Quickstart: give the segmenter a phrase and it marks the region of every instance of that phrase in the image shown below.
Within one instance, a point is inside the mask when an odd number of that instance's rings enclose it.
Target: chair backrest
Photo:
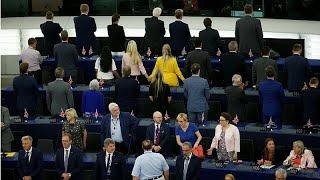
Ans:
[[[51,139],[38,139],[37,146],[38,150],[39,148],[41,152],[44,153],[54,153],[54,149],[53,140]]]
[[[84,170],[81,172],[82,178],[84,180],[89,180],[96,179],[96,174],[94,170]]]
[[[219,119],[221,112],[221,102],[219,101],[209,101],[208,103],[209,107],[208,116],[208,120],[214,120]]]
[[[14,139],[11,143],[11,151],[16,152],[17,152],[22,148],[21,143],[21,138],[25,135],[26,135],[24,131],[12,131],[14,138]]]
[[[101,150],[102,145],[100,145],[100,134],[98,133],[88,132],[87,141],[87,149],[84,151],[89,152],[99,152],[99,150]]]
[[[259,107],[258,103],[254,102],[248,102],[245,107],[245,110],[246,114],[244,118],[244,121],[247,122],[251,123],[254,122],[259,121],[260,123],[259,119],[260,115],[259,114]]]
[[[186,112],[185,105],[184,101],[180,100],[172,100],[169,106],[169,110],[168,110],[169,112],[167,113],[170,113],[169,116],[174,119],[176,118],[179,113],[181,113]]]
[[[175,156],[179,155],[181,151],[180,152],[180,147],[177,143],[176,141],[176,137],[174,136],[170,136],[170,146],[171,146],[170,148],[171,150],[169,155],[174,156]]]
[[[56,170],[50,169],[43,169],[42,172],[42,179],[49,180],[54,180],[59,179],[58,175]]]
[[[252,161],[256,160],[254,158],[254,144],[253,140],[249,139],[241,139],[240,142],[240,153],[238,155],[238,159],[240,159],[246,161]]]

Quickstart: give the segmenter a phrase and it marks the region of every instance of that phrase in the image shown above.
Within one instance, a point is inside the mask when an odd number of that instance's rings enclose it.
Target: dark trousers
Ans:
[[[124,142],[121,143],[115,142],[116,150],[124,154],[127,154],[128,152],[128,148]]]
[[[36,70],[38,71],[32,71],[28,72],[29,77],[30,76],[33,76],[36,80],[38,85],[41,85],[42,83],[42,71],[40,70]]]
[[[200,112],[192,112],[188,111],[188,116],[189,122],[191,122],[197,124],[205,124],[205,122],[207,119],[208,111]]]

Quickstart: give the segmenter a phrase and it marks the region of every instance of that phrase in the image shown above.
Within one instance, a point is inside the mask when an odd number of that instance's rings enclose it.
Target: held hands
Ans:
[[[218,49],[216,55],[219,56],[222,54],[219,48]]]
[[[161,147],[159,146],[154,146],[153,148],[155,152],[159,152],[161,149]]]
[[[211,148],[207,150],[207,155],[210,155],[208,156],[212,155],[213,148]]]

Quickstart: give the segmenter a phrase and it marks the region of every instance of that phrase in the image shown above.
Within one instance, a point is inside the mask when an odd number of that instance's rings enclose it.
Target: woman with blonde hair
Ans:
[[[147,73],[145,69],[140,55],[137,49],[137,45],[135,41],[134,40],[130,40],[128,43],[126,52],[123,56],[122,61],[122,73],[125,66],[129,66],[131,69],[131,74],[130,76],[137,79],[139,77],[137,76],[144,75],[147,79],[149,78]]]
[[[150,79],[153,79],[158,71],[161,71],[165,80],[163,81],[171,87],[175,87],[179,86],[179,82],[177,76],[183,81],[185,79],[181,72],[176,59],[171,53],[171,49],[169,45],[170,44],[164,44],[162,50],[162,56],[158,57],[154,68],[152,74],[150,75]]]

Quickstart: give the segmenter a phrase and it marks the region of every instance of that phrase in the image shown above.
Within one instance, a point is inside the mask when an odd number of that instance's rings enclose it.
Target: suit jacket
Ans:
[[[182,55],[180,54],[184,47],[187,52],[190,50],[189,43],[191,37],[189,28],[188,24],[185,23],[180,20],[176,20],[175,22],[169,24],[169,29],[171,41],[172,54],[176,56]]]
[[[270,59],[266,57],[262,57],[253,61],[252,70],[252,83],[255,85],[259,85],[259,83],[266,80],[267,78],[265,69],[267,68],[265,67],[272,66],[275,70],[275,78],[277,77],[278,71],[277,65],[275,60]]]
[[[13,88],[16,95],[17,101],[17,102],[16,106],[19,111],[23,111],[25,107],[28,110],[36,110],[37,106],[37,102],[38,92],[39,94],[38,86],[36,81],[33,77],[26,74],[21,74],[13,79]]]
[[[5,123],[4,124],[4,127],[1,127],[1,143],[3,144],[7,144],[14,140],[14,138],[10,128],[11,121],[10,118],[9,109],[5,107],[1,106],[1,122]]]
[[[111,171],[110,180],[126,180],[127,178],[127,171],[126,162],[125,158],[122,153],[115,151],[114,151],[112,156],[112,160],[110,169]],[[107,179],[106,158],[106,152],[104,151],[97,154],[96,165],[96,180],[103,180]]]
[[[316,88],[311,87],[307,89],[302,91],[301,93],[301,97],[303,105],[304,113],[304,120],[307,121],[310,119],[313,125],[314,124],[318,124],[320,123],[319,119],[320,115],[320,110],[319,112],[320,106],[320,89],[316,89]]]
[[[259,84],[259,93],[260,99],[262,106],[262,111],[264,116],[268,116],[279,117],[281,116],[282,108],[282,104],[284,97],[284,91],[282,86],[280,82],[273,80],[267,79]]]
[[[98,90],[88,90],[82,94],[81,108],[81,112],[84,113],[89,112],[91,113],[95,113],[97,109],[98,113],[105,115],[106,114],[105,99],[102,93]]]
[[[235,33],[236,41],[238,42],[239,46],[239,52],[243,53],[248,54],[251,48],[252,53],[260,53],[263,46],[263,34],[260,20],[247,15],[237,20],[235,29]]]
[[[197,63],[200,65],[200,77],[210,80],[211,75],[213,74],[212,70],[210,57],[208,53],[208,52],[198,49],[196,49],[188,53],[186,60],[186,65],[184,69],[185,76],[186,78],[191,76],[191,68],[192,64]]]
[[[311,75],[311,69],[307,59],[299,55],[295,55],[289,57],[285,60],[284,69],[285,72],[287,76],[288,84],[288,90],[291,91],[295,91],[300,92],[303,87],[304,83],[304,82],[308,82]]]
[[[245,117],[245,106],[247,102],[247,101],[244,90],[237,86],[228,86],[225,90],[227,96],[228,108],[228,113],[229,113],[234,117],[237,115],[239,119],[239,120],[243,120]]]
[[[89,49],[91,45],[93,49],[94,48],[96,43],[96,37],[94,33],[95,32],[97,28],[96,26],[95,19],[87,15],[83,14],[79,15],[81,16],[75,17],[74,18],[74,22],[76,34],[76,43],[78,51],[81,52],[81,51],[83,47],[88,51],[88,49]]]
[[[200,180],[201,161],[199,158],[197,158],[193,153],[189,162],[186,178],[186,180]],[[179,180],[183,180],[184,161],[184,157],[183,155],[179,155],[177,158],[176,163],[176,179]]]
[[[79,61],[78,54],[75,45],[66,42],[62,42],[60,43],[55,45],[54,48],[54,55],[55,59],[57,62],[57,67],[60,67],[64,69],[66,73],[69,71],[76,71],[76,66]]]
[[[161,55],[162,53],[162,46],[164,42],[164,37],[165,33],[164,22],[156,17],[152,16],[154,17],[149,18],[145,18],[145,27],[144,46],[146,51],[148,47],[150,47],[153,54],[157,55]]]
[[[212,56],[215,56],[219,47],[221,47],[221,44],[219,32],[217,30],[210,27],[208,27],[205,29],[200,31],[199,33],[199,37],[202,42],[202,49],[205,51],[210,52],[208,53]]]
[[[26,162],[26,157],[25,150],[20,150],[19,152],[17,166],[17,171],[20,179],[21,178],[22,180],[23,176],[31,176],[32,178],[32,180],[39,180],[42,178],[40,177],[42,166],[43,155],[40,150],[34,147],[32,147],[32,151],[29,163]]]
[[[298,167],[303,168],[317,168],[317,165],[316,165],[314,157],[312,151],[311,151],[307,149],[305,149],[303,154],[302,154],[300,166]],[[290,159],[296,158],[296,155],[293,150],[291,150],[289,155],[283,163],[283,165],[290,165],[289,162]]]
[[[131,113],[125,112],[120,112],[120,113],[119,117],[121,130],[123,141],[127,147],[129,146],[130,142],[130,138],[135,138],[136,132],[136,128],[139,123],[139,120],[135,117],[130,114]],[[101,144],[105,144],[103,143],[106,138],[111,138],[111,114],[107,114],[102,120],[101,125],[101,131],[100,136]]]
[[[170,129],[168,125],[164,123],[161,123],[160,128],[160,142],[159,146],[161,147],[160,153],[164,155],[168,155],[170,148],[169,142],[170,140]],[[146,139],[151,140],[153,143],[155,139],[155,123],[153,123],[147,127],[146,134]]]
[[[73,96],[70,85],[62,80],[56,80],[54,81],[49,83],[47,87],[46,94],[47,106],[52,115],[59,115],[61,111],[61,109],[65,110],[70,108],[73,107],[74,107],[74,103]]]
[[[70,173],[71,175],[71,180],[73,180],[82,179],[81,175],[82,163],[82,154],[81,150],[74,146],[71,146],[68,161],[67,173]],[[56,160],[55,158],[56,165],[56,169],[59,177],[65,172],[64,161],[64,149],[63,147],[59,149],[58,149],[56,153]]]
[[[126,39],[124,31],[123,26],[119,26],[118,24],[107,25],[108,34],[110,42],[110,46],[109,46],[111,51],[114,52],[120,52],[125,51],[125,41]]]
[[[223,72],[223,78],[224,86],[228,86],[232,85],[232,77],[234,74],[238,74],[242,76],[243,80],[243,82],[245,81],[246,73],[246,69],[244,56],[234,52],[228,52],[224,54],[220,57],[221,68]]]
[[[59,23],[55,23],[51,21],[46,21],[46,22],[41,24],[40,27],[42,32],[44,36],[44,44],[47,55],[48,53],[51,57],[53,54],[53,49],[54,45],[61,42],[61,40],[59,35],[62,30],[61,25],[60,27]]]
[[[183,84],[184,90],[184,95],[187,100],[187,111],[194,112],[203,112],[208,110],[209,108],[208,106],[208,102],[207,102],[210,98],[209,86],[207,80],[204,79],[198,76],[192,76],[190,77],[184,81],[184,86]]]
[[[137,81],[129,77],[127,77],[120,79],[116,80],[115,87],[115,96],[117,100],[117,102],[122,111],[129,112],[133,111],[131,110],[136,110],[137,103],[137,99],[139,95],[140,91],[140,87]]]

